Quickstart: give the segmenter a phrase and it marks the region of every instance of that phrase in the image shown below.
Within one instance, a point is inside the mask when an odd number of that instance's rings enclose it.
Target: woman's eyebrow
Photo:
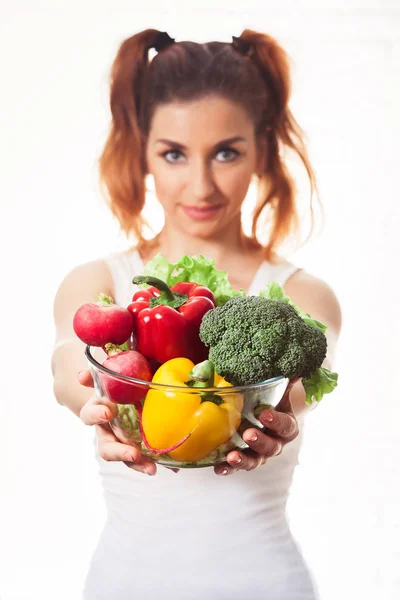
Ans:
[[[214,148],[218,147],[224,144],[230,144],[239,141],[246,141],[246,138],[239,136],[234,136],[236,137],[229,138],[221,141],[214,145]],[[183,144],[166,139],[157,139],[155,143],[159,142],[173,146],[174,146],[180,149],[184,150],[188,149]]]

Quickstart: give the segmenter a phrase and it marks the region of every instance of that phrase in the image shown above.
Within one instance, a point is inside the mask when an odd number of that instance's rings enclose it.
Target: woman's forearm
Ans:
[[[293,409],[293,412],[296,418],[305,416],[305,414],[314,409],[317,404],[314,400],[311,405],[306,404],[305,400],[306,398],[306,393],[301,379],[297,382],[296,382],[290,392],[289,398]]]
[[[54,379],[53,388],[54,394],[59,404],[65,406],[78,416],[83,406],[95,392],[93,388],[88,388],[81,385],[77,379],[77,374],[80,370],[88,368],[87,361],[84,354],[85,345],[79,340],[70,339],[56,345],[52,355],[51,367]]]

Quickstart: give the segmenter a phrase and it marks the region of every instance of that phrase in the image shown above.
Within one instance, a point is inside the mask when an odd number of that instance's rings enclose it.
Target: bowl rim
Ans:
[[[160,390],[176,390],[180,391],[185,390],[185,393],[213,392],[220,395],[223,393],[244,392],[247,390],[251,390],[264,389],[269,387],[273,387],[280,382],[287,380],[289,383],[289,378],[282,376],[278,376],[258,383],[241,386],[213,387],[205,388],[191,388],[187,386],[176,386],[138,379],[118,373],[105,367],[94,358],[91,353],[91,346],[86,344],[85,355],[89,362],[98,370],[110,375],[114,378],[137,384],[154,389],[160,388]]]

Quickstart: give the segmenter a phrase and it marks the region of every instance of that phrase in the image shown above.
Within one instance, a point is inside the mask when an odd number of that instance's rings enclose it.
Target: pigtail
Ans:
[[[306,241],[310,238],[314,226],[313,195],[317,191],[316,178],[309,159],[304,139],[305,134],[293,116],[288,106],[291,93],[290,63],[287,53],[272,37],[265,34],[246,29],[241,36],[249,48],[247,55],[257,66],[268,92],[268,102],[259,128],[256,132],[257,136],[265,137],[267,142],[267,150],[266,163],[260,171],[258,185],[258,197],[252,220],[252,239],[256,241],[260,218],[267,206],[270,210],[269,222],[271,227],[268,243],[265,247],[265,258],[271,261],[274,248],[280,245],[289,234],[298,232],[299,226],[299,217],[296,206],[296,186],[284,162],[283,151],[286,146],[298,155],[307,172],[310,183],[310,202],[311,228]]]
[[[107,140],[99,160],[100,182],[102,191],[109,207],[120,223],[121,227],[128,236],[132,232],[138,240],[142,240],[142,231],[145,223],[141,212],[145,204],[146,194],[145,178],[146,170],[143,136],[139,126],[140,120],[142,94],[148,62],[148,51],[159,30],[147,29],[125,40],[121,45],[111,68],[110,106],[112,119]]]

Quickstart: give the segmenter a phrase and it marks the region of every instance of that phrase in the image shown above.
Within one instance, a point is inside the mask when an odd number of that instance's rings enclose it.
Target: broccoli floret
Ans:
[[[200,328],[200,338],[209,348],[209,358],[213,363],[216,371],[234,385],[246,385],[260,382],[278,376],[308,378],[323,364],[327,351],[327,340],[322,330],[305,322],[292,306],[286,302],[255,296],[233,297],[224,305],[211,310],[204,315]]]

